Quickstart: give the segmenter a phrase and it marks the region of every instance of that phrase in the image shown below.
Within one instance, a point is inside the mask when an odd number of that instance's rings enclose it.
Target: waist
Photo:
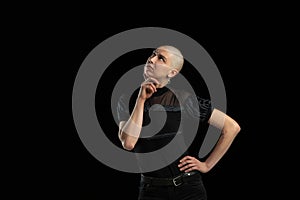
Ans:
[[[179,175],[175,177],[165,178],[151,177],[143,175],[141,175],[141,181],[144,183],[159,186],[178,186],[182,184],[187,181],[189,181],[190,178],[195,177],[197,177],[194,175],[200,175],[200,172],[198,171],[192,171],[190,172],[186,172]]]

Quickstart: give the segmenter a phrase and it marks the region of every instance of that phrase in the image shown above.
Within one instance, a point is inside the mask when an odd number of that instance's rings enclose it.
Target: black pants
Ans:
[[[141,179],[139,191],[139,195],[138,200],[207,200],[207,196],[205,188],[202,181],[201,174],[199,173],[187,178],[186,178],[184,182],[181,184],[177,186],[173,185],[169,186],[154,185],[147,183],[146,183]]]

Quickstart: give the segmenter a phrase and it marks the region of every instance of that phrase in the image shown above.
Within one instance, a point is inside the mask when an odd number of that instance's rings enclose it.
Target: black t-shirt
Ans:
[[[144,105],[143,126],[140,136],[132,152],[142,153],[151,152],[160,149],[166,145],[178,134],[182,134],[184,139],[184,126],[182,126],[185,120],[197,120],[201,123],[206,123],[211,115],[213,109],[210,100],[201,98],[186,92],[166,87],[161,88],[157,88],[157,91],[150,98],[146,100]],[[131,96],[123,95],[119,99],[117,107],[118,121],[127,121],[134,107],[139,90],[138,88]],[[179,160],[186,155],[190,155],[188,151],[185,151],[183,155],[169,165],[156,171],[143,173],[144,175],[156,177],[170,177],[178,175],[180,171],[177,165],[179,164]]]

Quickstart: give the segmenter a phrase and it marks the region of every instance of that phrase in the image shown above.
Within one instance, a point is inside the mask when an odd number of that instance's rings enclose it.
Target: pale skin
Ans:
[[[135,106],[130,117],[132,122],[121,121],[119,124],[119,137],[124,149],[129,150],[133,149],[139,137],[140,130],[135,129],[134,134],[124,132],[123,129],[126,123],[135,123],[136,127],[142,127],[143,120],[144,104],[146,100],[152,96],[157,90],[156,88],[163,88],[168,82],[168,80],[176,76],[179,72],[181,68],[176,66],[174,60],[178,60],[178,56],[174,55],[174,51],[172,51],[167,46],[161,46],[154,51],[147,61],[144,68],[144,76],[145,80],[141,85],[138,96],[136,100]],[[194,157],[190,156],[186,156],[180,160],[178,166],[181,171],[186,172],[197,170],[203,173],[207,173],[209,171],[215,166],[228,150],[236,136],[240,131],[241,129],[238,123],[231,117],[219,110],[214,109],[208,122],[211,125],[216,127],[221,130],[221,135],[217,143],[212,151],[205,161],[201,161]]]

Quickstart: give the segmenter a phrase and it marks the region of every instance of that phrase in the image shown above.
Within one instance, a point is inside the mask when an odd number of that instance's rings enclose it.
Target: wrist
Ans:
[[[138,97],[136,101],[136,103],[140,104],[138,103],[143,104],[144,104],[146,100],[145,98],[139,97]]]

